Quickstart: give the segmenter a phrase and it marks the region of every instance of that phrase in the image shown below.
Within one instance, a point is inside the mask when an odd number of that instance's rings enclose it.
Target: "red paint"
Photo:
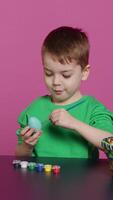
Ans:
[[[55,167],[54,165],[52,169],[54,174],[56,174],[60,173],[60,166],[55,165]]]

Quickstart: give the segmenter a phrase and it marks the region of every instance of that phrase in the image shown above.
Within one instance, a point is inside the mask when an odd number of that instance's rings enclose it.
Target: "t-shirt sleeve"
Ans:
[[[21,144],[22,142],[22,136],[21,138],[20,134],[23,128],[25,128],[28,124],[28,117],[26,113],[26,111],[23,111],[18,118],[18,122],[20,126],[20,127],[16,132],[17,137],[18,135],[18,144]]]
[[[93,110],[92,114],[91,115],[90,121],[90,125],[96,128],[107,131],[111,133],[113,133],[113,113],[108,110],[104,105],[100,104],[98,104]]]

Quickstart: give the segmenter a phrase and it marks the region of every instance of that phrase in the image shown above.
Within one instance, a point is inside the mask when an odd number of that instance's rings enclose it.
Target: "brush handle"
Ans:
[[[66,109],[66,111],[68,111],[78,106],[84,102],[86,101],[84,100],[80,102],[75,104],[74,105],[69,107],[69,108]],[[48,123],[48,118],[46,121],[42,122],[42,125],[46,125],[44,124]]]
[[[80,102],[75,104],[72,106],[70,106],[70,107],[66,109],[68,111],[76,107],[86,101],[84,100]]]

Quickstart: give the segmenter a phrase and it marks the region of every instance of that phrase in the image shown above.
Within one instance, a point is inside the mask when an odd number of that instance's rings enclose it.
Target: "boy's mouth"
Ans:
[[[54,92],[56,95],[60,95],[64,92],[61,90],[54,90]]]

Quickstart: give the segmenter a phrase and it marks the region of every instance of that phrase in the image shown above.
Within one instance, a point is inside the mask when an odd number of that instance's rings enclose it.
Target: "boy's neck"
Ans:
[[[55,102],[55,101],[51,99],[51,100],[54,104],[61,105],[65,105],[73,103],[77,101],[82,98],[83,95],[82,95],[80,91],[77,93],[75,94],[77,95],[74,95],[70,98],[64,101],[60,102]]]

